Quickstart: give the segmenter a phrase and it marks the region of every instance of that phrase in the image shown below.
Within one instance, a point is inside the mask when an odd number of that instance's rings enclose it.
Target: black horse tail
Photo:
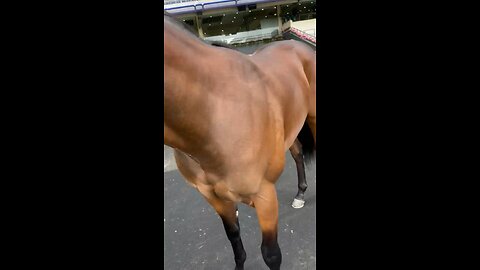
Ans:
[[[315,141],[313,137],[313,133],[309,126],[308,125],[306,121],[297,137],[300,142],[302,146],[302,150],[304,158],[305,163],[308,164],[312,162],[315,157],[316,153],[316,148]]]

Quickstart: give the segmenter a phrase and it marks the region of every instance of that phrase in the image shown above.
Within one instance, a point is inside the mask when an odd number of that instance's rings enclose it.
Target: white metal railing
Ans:
[[[164,3],[164,5],[169,5],[182,3],[193,2],[197,2],[199,4],[205,4],[209,3],[223,1],[221,0],[165,0]],[[233,3],[233,1],[237,2],[234,0],[232,0]]]
[[[220,41],[229,44],[243,43],[257,41],[261,40],[274,38],[275,36],[279,35],[277,27],[266,28],[257,30],[242,32],[232,35],[224,36],[226,35],[206,37],[205,40],[214,41]]]
[[[291,25],[293,27],[304,32],[308,33],[308,34],[316,36],[316,19],[312,19],[308,20],[305,20],[292,22]]]
[[[164,5],[177,4],[177,3],[192,2],[198,2],[198,0],[164,0]]]
[[[225,0],[164,0],[164,6],[169,5],[181,4],[182,3],[196,2],[196,4],[209,4],[216,3],[229,2]],[[277,0],[257,0],[256,2],[260,3],[267,2],[274,2]],[[235,2],[236,5],[238,2],[238,0],[228,0],[231,2]]]
[[[312,34],[306,33],[306,32],[293,27],[292,27],[288,30],[300,38],[302,39],[316,44],[316,36],[310,35]],[[312,30],[311,28],[310,30]]]

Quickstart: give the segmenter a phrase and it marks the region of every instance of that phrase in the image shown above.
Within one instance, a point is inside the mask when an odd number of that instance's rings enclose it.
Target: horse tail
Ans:
[[[306,120],[297,138],[300,142],[302,146],[302,151],[304,156],[304,160],[306,164],[310,164],[315,157],[316,151],[316,145],[313,133]]]

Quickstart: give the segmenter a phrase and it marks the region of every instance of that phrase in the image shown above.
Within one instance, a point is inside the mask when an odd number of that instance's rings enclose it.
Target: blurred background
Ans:
[[[236,47],[244,53],[250,53],[263,44],[277,40],[294,39],[302,41],[316,50],[316,1],[308,0],[285,0],[281,1],[263,0],[207,0],[203,1],[189,0],[165,0],[164,5],[164,10],[182,20],[196,31],[201,38],[213,41],[221,41]]]

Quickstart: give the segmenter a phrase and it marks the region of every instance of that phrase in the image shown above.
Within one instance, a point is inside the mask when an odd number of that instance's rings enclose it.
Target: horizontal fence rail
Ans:
[[[229,8],[255,3],[255,4],[273,2],[278,2],[278,0],[202,0],[168,0],[164,2],[164,10],[170,13],[175,14],[184,14],[191,13],[200,12],[217,9],[225,8]]]
[[[193,2],[198,2],[198,0],[165,0],[164,3],[164,5],[176,4],[178,3]]]
[[[223,36],[218,36],[206,37],[205,40],[214,41],[220,41],[229,44],[245,43],[258,41],[267,39],[271,39],[279,35],[278,28],[272,27],[273,28],[268,28],[256,30],[245,32],[241,32],[234,35]]]
[[[289,29],[291,33],[295,34],[297,36],[302,39],[316,44],[316,36],[310,34],[301,30],[297,29],[293,27],[292,27]],[[309,30],[314,30],[314,34],[316,30],[315,29],[311,29]]]

